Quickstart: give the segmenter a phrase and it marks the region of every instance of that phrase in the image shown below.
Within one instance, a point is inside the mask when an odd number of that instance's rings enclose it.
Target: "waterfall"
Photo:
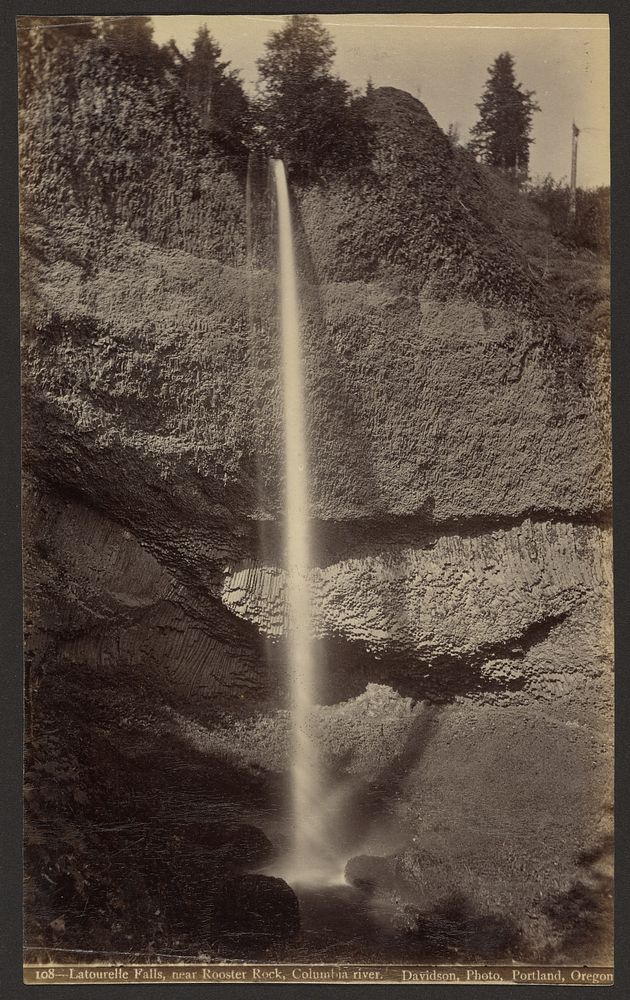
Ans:
[[[327,797],[317,740],[312,728],[313,709],[317,702],[318,663],[313,635],[309,573],[311,562],[311,538],[309,516],[309,487],[305,416],[304,370],[293,233],[287,181],[283,161],[272,160],[276,192],[278,235],[278,260],[284,409],[285,491],[286,522],[285,545],[287,600],[287,654],[292,716],[291,803],[291,850],[287,865],[286,877],[295,882],[316,882],[326,880],[334,867],[328,842],[329,834],[326,812]]]

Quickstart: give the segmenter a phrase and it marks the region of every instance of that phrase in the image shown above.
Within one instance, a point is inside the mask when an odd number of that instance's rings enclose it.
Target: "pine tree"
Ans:
[[[455,122],[450,122],[448,128],[447,133],[447,137],[452,146],[456,147],[460,145],[461,135],[460,130],[459,123]]]
[[[249,103],[237,72],[229,69],[230,63],[221,60],[221,49],[209,33],[207,26],[203,24],[194,40],[192,52],[185,69],[185,88],[189,101],[198,112],[202,126],[230,152],[237,154],[243,153],[249,141],[250,125]]]
[[[524,91],[521,83],[517,83],[514,70],[514,60],[510,53],[506,52],[499,55],[492,66],[488,68],[489,77],[482,98],[476,105],[480,112],[479,120],[471,130],[472,139],[468,147],[486,163],[514,176],[519,182],[527,177],[530,147],[533,141],[531,134],[533,113],[541,109],[533,99],[535,91]]]
[[[202,125],[208,129],[211,125],[218,82],[228,64],[218,62],[222,51],[210,35],[207,26],[203,25],[199,30],[194,40],[192,52],[186,71],[186,92],[192,105],[197,109]]]
[[[155,55],[157,47],[153,39],[153,24],[150,16],[137,16],[112,16],[104,17],[102,21],[102,36],[108,44],[129,56],[133,56],[138,59],[149,58]]]
[[[299,14],[289,16],[284,27],[271,35],[266,44],[267,54],[257,61],[263,92],[258,107],[259,118],[269,150],[276,155],[282,156],[294,177],[306,180],[321,176],[327,172],[359,166],[369,161],[371,154],[370,129],[362,114],[361,103],[348,84],[331,73],[335,52],[332,39],[315,15]]]

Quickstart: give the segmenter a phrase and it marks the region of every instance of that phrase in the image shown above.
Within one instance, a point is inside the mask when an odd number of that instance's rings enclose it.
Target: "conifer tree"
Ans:
[[[151,16],[112,16],[104,17],[102,21],[102,34],[104,39],[108,44],[129,56],[133,56],[138,59],[154,55],[158,48],[153,40],[153,28]]]
[[[197,109],[202,125],[207,128],[211,125],[219,79],[225,70],[228,64],[219,62],[221,50],[217,43],[212,39],[206,25],[202,25],[194,39],[192,51],[186,70],[186,91],[192,105]]]
[[[248,142],[250,127],[249,104],[237,72],[229,69],[230,63],[221,60],[221,49],[209,33],[207,26],[203,24],[194,40],[192,52],[185,69],[185,90],[191,104],[198,112],[202,126],[224,145],[228,152],[241,153]]]
[[[369,161],[371,154],[370,129],[362,113],[360,101],[347,83],[332,73],[335,50],[332,39],[315,14],[297,14],[288,17],[284,27],[273,33],[266,43],[266,54],[258,62],[262,94],[258,106],[259,118],[268,147],[273,154],[282,156],[293,175],[305,179],[313,179],[329,171],[355,167]]]
[[[451,122],[448,127],[447,133],[447,137],[452,146],[455,147],[459,146],[461,137],[459,123]]]
[[[514,176],[519,181],[526,178],[528,168],[533,113],[541,109],[533,99],[535,91],[524,91],[522,85],[516,81],[513,58],[508,51],[497,56],[493,65],[488,68],[489,77],[482,98],[476,105],[480,112],[479,120],[471,130],[472,139],[468,147],[486,163]]]
[[[160,48],[153,38],[154,29],[151,16],[105,16],[100,19],[100,37],[107,47],[117,53],[121,60],[126,72],[148,79],[155,80],[161,79],[165,70],[171,66],[170,53],[166,47]]]

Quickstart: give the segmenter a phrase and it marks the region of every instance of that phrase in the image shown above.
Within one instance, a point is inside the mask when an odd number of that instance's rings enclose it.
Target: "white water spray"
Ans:
[[[327,842],[326,791],[316,736],[313,732],[313,709],[317,702],[317,659],[313,636],[309,574],[311,563],[308,464],[305,421],[304,374],[294,244],[288,189],[284,165],[281,160],[272,160],[277,200],[280,310],[284,406],[286,535],[285,540],[287,603],[287,639],[293,738],[291,769],[292,821],[292,847],[285,874],[289,881],[310,883],[330,880],[338,867]]]

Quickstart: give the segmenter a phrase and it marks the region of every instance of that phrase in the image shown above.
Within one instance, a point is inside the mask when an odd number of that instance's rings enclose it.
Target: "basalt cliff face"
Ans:
[[[497,919],[498,939],[528,955],[569,957],[585,943],[601,958],[597,935],[609,872],[611,646],[607,303],[600,263],[557,242],[526,199],[450,144],[422,104],[386,87],[371,98],[379,145],[372,174],[293,191],[307,365],[307,409],[316,562],[312,575],[315,624],[326,667],[325,696],[318,723],[331,767],[354,782],[354,811],[370,801],[373,831],[348,839],[348,854],[388,855],[376,884],[380,893],[397,898],[418,934],[425,913],[480,913]],[[253,255],[247,258],[246,183],[211,154],[199,176],[149,191],[142,221],[120,191],[99,214],[96,166],[62,179],[72,196],[64,219],[53,193],[38,188],[25,192],[23,265],[24,509],[27,650],[31,695],[54,690],[53,703],[80,718],[77,703],[93,700],[97,744],[118,755],[122,772],[143,757],[161,725],[190,769],[211,762],[240,788],[242,812],[269,809],[286,770],[287,730],[283,635],[281,398],[274,273],[264,246],[273,229],[265,207],[263,170],[250,174],[249,197],[257,212]],[[187,778],[193,803],[216,794],[214,777]],[[78,99],[86,117],[99,92],[86,81]],[[120,733],[102,705],[121,702]],[[168,176],[167,152],[153,171]]]

